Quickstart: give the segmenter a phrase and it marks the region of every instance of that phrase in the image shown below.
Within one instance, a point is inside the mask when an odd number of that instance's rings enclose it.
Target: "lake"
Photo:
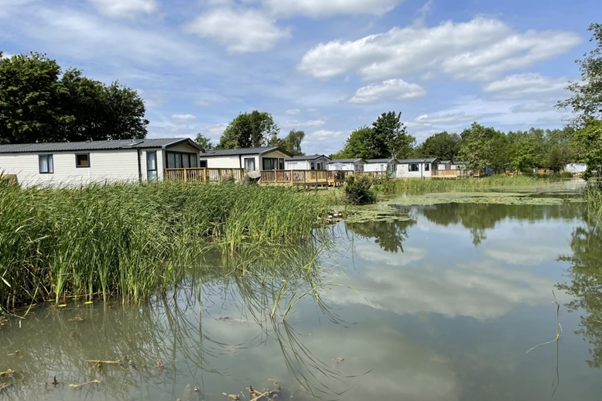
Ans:
[[[578,203],[565,193],[554,193],[550,202],[529,202],[529,197],[497,204],[464,200],[452,204],[440,199],[427,205],[412,205],[412,201],[391,198],[386,202],[401,215],[372,222],[338,223],[321,234],[314,244],[299,245],[298,249],[250,251],[227,257],[216,252],[190,268],[189,278],[167,296],[153,299],[148,305],[123,306],[119,303],[68,301],[66,308],[34,307],[25,319],[7,318],[0,328],[0,371],[15,370],[11,377],[0,378],[0,383],[11,384],[0,393],[0,399],[39,400],[210,400],[249,399],[248,385],[260,390],[280,389],[278,399],[411,400],[599,400],[602,393],[602,304],[596,272],[602,265],[602,230],[584,220]]]

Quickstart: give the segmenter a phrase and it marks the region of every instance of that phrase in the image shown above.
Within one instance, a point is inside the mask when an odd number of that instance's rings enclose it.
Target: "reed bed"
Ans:
[[[384,181],[378,185],[374,185],[374,189],[381,193],[387,194],[408,193],[422,193],[435,192],[458,191],[472,191],[500,187],[507,187],[535,185],[550,182],[551,178],[541,178],[530,176],[513,176],[499,175],[490,177],[476,178],[465,178],[451,179],[433,178],[421,180],[419,179],[399,179]]]
[[[307,192],[287,188],[250,186],[226,183],[214,184],[163,182],[154,184],[122,184],[92,185],[74,189],[22,188],[8,183],[0,184],[0,306],[7,310],[29,303],[53,299],[59,304],[67,297],[121,296],[123,300],[140,301],[159,291],[165,291],[178,281],[190,263],[217,244],[232,250],[242,243],[249,242],[257,246],[292,243],[311,238],[314,227],[322,223],[316,218],[328,208],[325,199]]]

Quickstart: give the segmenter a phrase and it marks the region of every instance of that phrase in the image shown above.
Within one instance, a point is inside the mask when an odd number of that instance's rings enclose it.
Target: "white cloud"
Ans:
[[[422,87],[416,84],[406,82],[401,79],[392,79],[384,81],[380,84],[372,84],[358,89],[353,97],[349,98],[349,102],[362,104],[371,103],[388,100],[405,100],[423,96],[427,93]]]
[[[321,126],[326,124],[326,120],[312,120],[304,121],[292,120],[288,120],[290,121],[285,121],[279,125],[286,128],[303,127],[312,127]]]
[[[288,109],[290,110],[286,110],[286,114],[291,115],[297,115],[301,112],[300,109]]]
[[[580,40],[578,36],[571,32],[553,31],[528,31],[524,33],[516,33],[509,26],[498,20],[479,17],[468,22],[458,23],[449,21],[431,28],[417,25],[402,28],[395,27],[387,32],[368,36],[355,41],[333,41],[317,45],[304,55],[299,66],[299,70],[318,78],[326,79],[355,71],[363,78],[369,80],[387,79],[404,74],[416,74],[427,77],[443,74],[459,79],[474,80],[485,80],[494,78],[507,71],[526,68],[534,64],[561,54],[578,44]]]
[[[347,135],[346,134],[346,133],[342,131],[320,130],[318,130],[309,135],[308,139],[312,141],[321,141],[341,138]]]
[[[7,59],[12,57],[14,55],[9,53],[3,52],[0,57],[1,58],[5,58]]]
[[[326,17],[336,15],[353,15],[364,14],[381,15],[393,9],[396,5],[400,4],[403,0],[263,0],[264,5],[274,13],[279,15],[292,17],[295,16]]]
[[[493,97],[503,99],[508,99],[546,95],[551,93],[563,91],[568,83],[568,79],[562,77],[558,78],[547,77],[543,76],[538,73],[527,73],[523,74],[517,74],[508,76],[503,79],[492,82],[486,85],[483,89],[484,92],[489,94]]]
[[[175,124],[179,125],[183,125],[188,123],[194,120],[196,120],[197,117],[191,114],[173,114],[171,117],[172,122]]]
[[[205,37],[213,39],[227,47],[228,51],[238,53],[269,51],[279,41],[290,36],[290,29],[277,26],[274,19],[269,18],[266,14],[259,11],[248,9],[231,9],[221,8],[211,10],[201,15],[187,26],[187,31]]]
[[[149,14],[155,12],[157,8],[157,0],[90,0],[93,5],[102,13],[109,16],[118,17],[132,17],[138,14]]]
[[[515,106],[510,110],[514,113],[530,113],[544,111],[553,110],[553,105],[541,102],[536,102],[532,103],[526,103]]]
[[[455,113],[444,114],[440,113],[430,114],[425,114],[418,117],[415,120],[416,123],[423,124],[423,126],[428,127],[435,125],[439,125],[443,124],[448,125],[452,125],[469,123],[473,122],[477,119],[477,115],[470,115],[463,112],[459,112]]]

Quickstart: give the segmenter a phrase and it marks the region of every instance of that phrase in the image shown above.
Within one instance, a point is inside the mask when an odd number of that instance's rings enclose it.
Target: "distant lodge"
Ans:
[[[324,155],[291,156],[287,151],[278,147],[264,147],[203,151],[194,141],[184,138],[166,139],[139,139],[75,142],[0,145],[0,177],[11,177],[24,186],[41,185],[79,185],[96,182],[175,180],[189,181],[218,182],[228,180],[242,181],[247,173],[253,171],[263,184],[315,185],[339,186],[348,175],[362,175],[370,177],[409,178],[454,178],[464,176],[478,176],[489,172],[476,172],[467,168],[467,163],[434,158],[398,159],[331,159]],[[569,165],[568,169],[579,172],[585,168],[581,165]]]

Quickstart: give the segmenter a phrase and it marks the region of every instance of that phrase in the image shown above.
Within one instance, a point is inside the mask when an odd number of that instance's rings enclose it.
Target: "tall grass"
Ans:
[[[282,187],[265,187],[230,184],[168,183],[94,185],[73,189],[20,188],[10,184],[0,184],[0,305],[7,309],[31,302],[53,299],[58,303],[68,296],[120,296],[125,300],[139,301],[151,295],[154,291],[167,289],[177,281],[186,266],[201,255],[209,245],[220,244],[232,249],[246,240],[259,245],[291,243],[309,237],[326,207],[324,200],[310,193]]]
[[[602,220],[602,180],[595,180],[591,179],[588,183],[584,192],[585,204],[586,210],[586,214],[589,218],[594,219],[598,219]]]
[[[378,191],[385,194],[408,193],[440,192],[451,191],[471,191],[499,187],[505,187],[535,185],[551,181],[547,178],[540,178],[529,176],[516,176],[512,177],[504,175],[479,178],[463,178],[453,179],[433,178],[421,180],[419,179],[404,179],[386,180],[379,185],[373,187]]]

